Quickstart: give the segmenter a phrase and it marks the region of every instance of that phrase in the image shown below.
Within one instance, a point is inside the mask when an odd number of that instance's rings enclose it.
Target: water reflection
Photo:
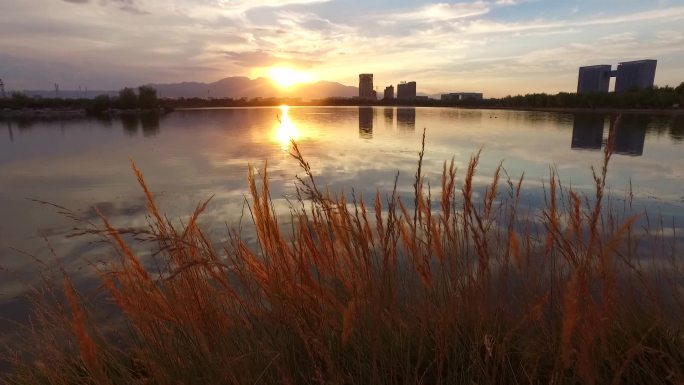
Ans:
[[[96,122],[100,125],[108,129],[112,127],[114,122],[114,116],[113,116],[109,114],[103,114],[101,115],[97,115],[93,117]]]
[[[394,122],[394,108],[384,108],[383,115],[384,115],[385,125],[388,128],[393,128]]]
[[[122,124],[122,128],[128,135],[133,136],[137,134],[139,129],[140,120],[137,114],[124,114],[120,117]]]
[[[594,150],[599,150],[602,148],[604,127],[604,119],[603,115],[578,115],[574,117],[571,145],[571,149]]]
[[[608,131],[608,140],[612,140],[614,144],[614,154],[633,156],[642,156],[644,151],[644,146],[648,129],[651,122],[651,117],[644,115],[626,115],[620,119],[620,123]],[[603,115],[592,114],[594,115],[578,115],[574,116],[571,148],[575,150],[584,150],[599,151],[605,146],[604,133],[605,120]],[[615,122],[615,118],[611,118],[611,128]],[[655,124],[652,130],[657,131],[659,127]]]
[[[146,137],[156,136],[159,131],[160,127],[160,115],[152,113],[150,114],[144,114],[140,115],[140,120],[142,128],[143,134]]]
[[[245,173],[248,164],[261,165],[268,160],[271,193],[282,212],[289,213],[285,197],[295,193],[292,181],[299,170],[296,161],[287,155],[291,139],[297,139],[320,184],[333,191],[349,191],[354,187],[360,196],[372,197],[376,190],[391,191],[396,172],[400,170],[399,193],[411,197],[420,133],[415,131],[417,120],[428,129],[424,169],[427,180],[439,182],[442,160],[453,158],[462,170],[473,151],[484,146],[479,175],[489,184],[489,177],[502,159],[514,179],[525,172],[527,183],[524,189],[530,207],[544,200],[539,181],[548,176],[548,164],[562,165],[562,177],[580,190],[594,186],[589,167],[600,163],[601,153],[586,152],[578,156],[577,149],[600,150],[608,134],[608,116],[514,111],[408,108],[316,108],[283,106],[279,108],[256,108],[177,111],[161,118],[131,115],[106,118],[0,120],[0,127],[7,125],[8,133],[0,136],[0,266],[27,273],[25,281],[32,280],[27,264],[10,246],[49,258],[39,234],[49,235],[63,261],[75,261],[74,272],[84,256],[92,260],[109,255],[106,249],[88,249],[86,240],[63,237],[73,225],[43,206],[33,205],[25,198],[36,198],[76,209],[86,218],[93,217],[93,206],[105,212],[119,226],[145,226],[144,202],[128,165],[130,157],[137,162],[158,194],[162,208],[172,218],[181,218],[194,210],[198,202],[215,195],[203,218],[214,240],[225,236],[225,222],[232,226],[240,219],[246,190]],[[680,162],[684,136],[684,117],[633,117],[625,115],[621,128],[613,133],[618,153],[643,154],[639,157],[618,157],[611,166],[609,185],[619,188],[633,182],[636,204],[649,205],[649,211],[667,213],[676,216],[678,229],[684,221],[684,198],[680,180],[684,179],[684,164]],[[24,290],[17,276],[0,273],[0,307],[3,300]],[[150,151],[151,142],[158,151]]]
[[[280,112],[279,121],[274,130],[273,139],[280,144],[282,151],[287,151],[288,150],[292,140],[298,140],[300,137],[300,133],[296,126],[292,121],[289,113],[291,108],[288,106],[280,106]]]
[[[371,107],[359,107],[359,137],[363,139],[372,139],[373,135],[373,127],[374,109]]]
[[[676,143],[680,143],[684,141],[684,116],[680,115],[678,116],[672,117],[668,125],[670,126],[669,132],[671,139]]]
[[[621,119],[619,124],[610,132],[610,136],[614,141],[614,153],[623,155],[634,156],[642,156],[644,151],[644,146],[646,135],[647,127],[650,121],[650,117],[637,115]]]
[[[415,131],[416,119],[416,108],[407,108],[401,107],[403,108],[397,108],[397,126],[399,130],[406,131]]]

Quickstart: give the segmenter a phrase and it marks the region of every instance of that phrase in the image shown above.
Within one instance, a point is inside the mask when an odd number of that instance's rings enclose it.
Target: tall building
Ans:
[[[617,77],[615,85],[615,92],[619,93],[628,91],[635,88],[646,88],[653,87],[654,83],[657,64],[657,60],[640,60],[638,61],[623,62],[619,63],[617,71]]]
[[[373,74],[359,74],[359,99],[366,100],[376,100],[376,94],[374,90],[373,83]]]
[[[390,86],[386,87],[384,91],[384,100],[393,100],[394,98],[394,88],[391,84]]]
[[[628,91],[635,88],[646,88],[653,87],[654,83],[657,64],[657,60],[647,59],[649,60],[642,60],[619,63],[617,70],[612,70],[611,65],[596,65],[580,67],[579,71],[577,91],[578,94],[586,93],[605,92],[609,92],[611,77],[616,77],[615,88],[615,92],[619,93]]]
[[[577,94],[587,93],[608,92],[609,90],[611,73],[611,65],[594,65],[590,66],[579,67],[579,72],[577,90]]]
[[[397,85],[397,100],[412,100],[416,98],[416,84],[415,80],[410,82],[403,82]]]

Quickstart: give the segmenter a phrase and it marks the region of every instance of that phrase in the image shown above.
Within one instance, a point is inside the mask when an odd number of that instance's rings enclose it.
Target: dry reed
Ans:
[[[360,384],[658,384],[681,384],[684,379],[684,331],[681,324],[682,259],[675,252],[664,267],[642,267],[634,256],[634,217],[607,210],[605,186],[612,145],[608,145],[593,197],[582,197],[578,192],[563,189],[554,170],[547,185],[546,206],[541,217],[526,216],[519,208],[523,179],[514,182],[507,178],[508,192],[501,192],[501,164],[479,200],[474,180],[481,152],[472,155],[460,188],[453,159],[443,166],[438,205],[433,205],[430,188],[425,192],[421,149],[414,186],[413,207],[407,207],[395,189],[383,199],[381,191],[371,200],[321,191],[299,147],[293,142],[293,154],[306,176],[299,178],[298,203],[292,207],[291,230],[281,223],[270,197],[267,171],[248,174],[249,206],[258,242],[250,245],[239,232],[231,229],[228,243],[218,246],[206,237],[196,222],[209,203],[200,204],[185,226],[178,228],[163,216],[136,165],[132,165],[147,199],[151,222],[149,230],[139,232],[159,245],[153,261],[144,261],[124,239],[130,230],[118,231],[102,216],[103,227],[93,231],[111,242],[119,261],[108,269],[97,271],[103,285],[100,297],[112,304],[121,318],[115,333],[100,333],[105,327],[65,277],[66,303],[49,283],[37,293],[31,349],[12,360],[14,370],[1,380],[7,384],[196,384],[319,383]]]

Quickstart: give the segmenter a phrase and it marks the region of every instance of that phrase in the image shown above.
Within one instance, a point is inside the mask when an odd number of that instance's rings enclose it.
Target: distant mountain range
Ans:
[[[264,98],[273,97],[294,97],[306,100],[333,97],[350,97],[358,95],[357,87],[346,86],[339,83],[322,81],[311,83],[300,84],[286,89],[278,88],[271,80],[264,78],[250,79],[246,77],[228,77],[212,83],[187,82],[172,84],[153,84],[161,97],[174,98],[184,97],[221,98],[240,98],[244,97],[250,99],[260,97]]]
[[[347,86],[337,82],[321,81],[296,85],[286,89],[280,88],[267,78],[259,78],[253,79],[235,76],[222,79],[212,83],[194,82],[188,82],[161,84],[149,84],[157,89],[159,97],[164,98],[226,98],[239,99],[244,97],[250,99],[261,97],[262,98],[300,98],[304,100],[320,99],[334,97],[348,98],[358,96],[358,88],[353,86]],[[53,90],[33,90],[24,92],[27,96],[51,98],[56,96],[69,99],[78,98],[93,98],[99,95],[106,94],[116,98],[120,90],[61,90],[57,93]],[[440,94],[428,94],[419,92],[418,96],[426,96],[436,99],[440,99]],[[383,98],[380,91],[378,97]]]
[[[358,95],[358,88],[341,84],[336,82],[321,81],[313,83],[305,83],[293,86],[287,89],[278,88],[271,80],[264,78],[251,79],[246,77],[228,77],[212,83],[190,82],[163,84],[151,84],[158,92],[159,97],[166,98],[190,98],[194,97],[203,98],[230,98],[237,99],[245,97],[249,99],[256,98],[285,97],[300,98],[304,100],[319,99],[333,97],[352,97]],[[74,91],[68,90],[56,92],[52,90],[48,91],[38,90],[34,91],[24,91],[27,95],[35,97],[53,97],[58,96],[64,98],[92,98],[100,94],[117,95],[119,91]]]

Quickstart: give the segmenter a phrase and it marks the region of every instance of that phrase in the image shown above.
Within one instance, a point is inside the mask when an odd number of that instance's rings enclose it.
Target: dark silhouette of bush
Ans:
[[[150,86],[142,86],[138,88],[138,107],[142,109],[154,109],[158,108],[158,104],[157,91],[156,89]]]
[[[100,95],[94,98],[87,110],[91,113],[96,114],[101,114],[110,109],[111,107],[111,101],[109,95]]]
[[[134,109],[138,108],[138,97],[133,89],[127,87],[120,90],[119,94],[119,98],[118,105],[119,103],[119,108],[124,109]]]

